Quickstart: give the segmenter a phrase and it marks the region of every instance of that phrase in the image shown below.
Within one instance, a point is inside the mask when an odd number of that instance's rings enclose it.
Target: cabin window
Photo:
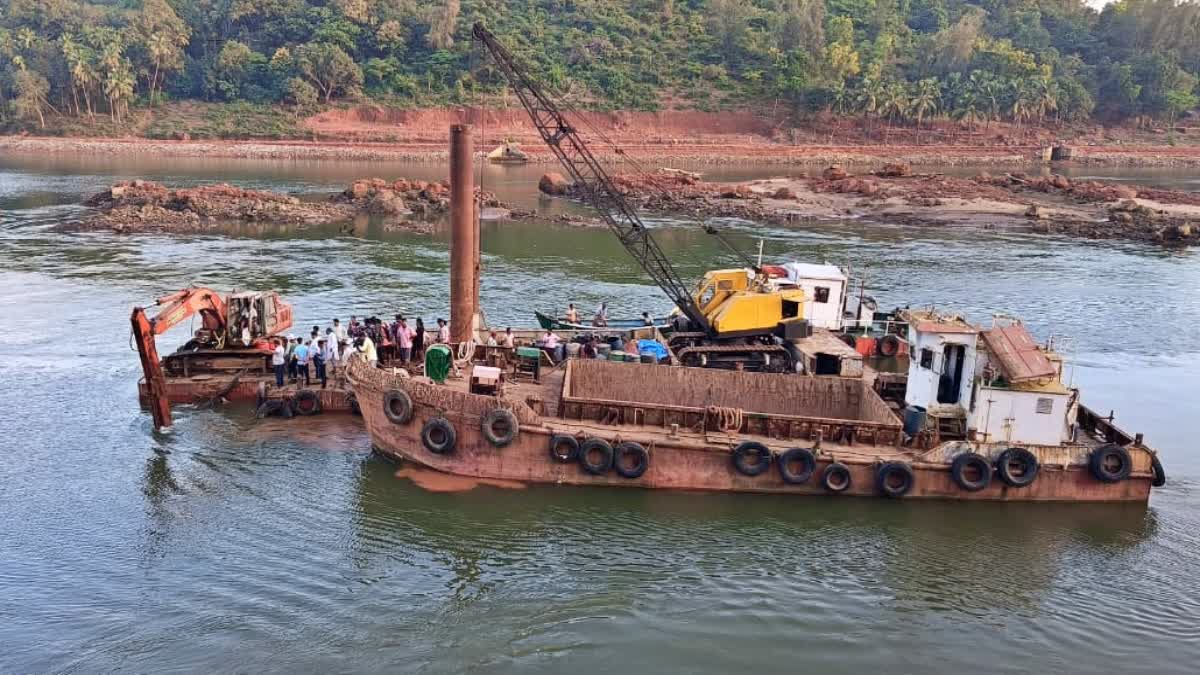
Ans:
[[[715,286],[709,285],[702,290],[699,304],[702,307],[707,307],[713,300],[716,294],[716,290]]]
[[[728,279],[724,280],[719,280],[717,286],[719,290],[725,291],[729,291],[733,290],[733,281]]]
[[[823,304],[829,302],[830,288],[828,287],[815,287],[815,302]]]
[[[1053,399],[1049,398],[1038,398],[1036,404],[1036,414],[1051,414],[1053,410]]]
[[[920,353],[920,359],[919,363],[921,368],[932,370],[933,366],[934,353],[931,349],[923,348]]]

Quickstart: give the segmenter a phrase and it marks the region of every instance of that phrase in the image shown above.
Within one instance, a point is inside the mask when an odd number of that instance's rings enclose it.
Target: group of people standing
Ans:
[[[421,359],[427,344],[449,343],[449,328],[445,319],[437,319],[437,333],[427,334],[423,319],[417,318],[411,327],[403,314],[396,314],[394,323],[388,324],[372,316],[360,322],[357,316],[351,316],[349,324],[343,326],[338,318],[334,318],[331,325],[323,331],[315,324],[308,338],[299,338],[291,334],[273,339],[274,345],[272,360],[277,387],[284,387],[285,383],[311,385],[313,379],[319,380],[322,388],[326,388],[330,375],[345,367],[353,354],[360,353],[373,366],[378,365],[381,352],[403,363]]]

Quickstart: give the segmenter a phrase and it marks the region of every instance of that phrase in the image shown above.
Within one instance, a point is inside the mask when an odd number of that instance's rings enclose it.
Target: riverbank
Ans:
[[[696,165],[725,165],[747,163],[784,166],[826,166],[833,164],[868,168],[897,160],[914,166],[975,166],[1022,167],[1040,161],[1043,145],[958,144],[952,145],[887,143],[854,145],[773,142],[764,138],[714,134],[688,139],[633,140],[613,146],[597,144],[592,150],[600,159],[622,168],[631,160],[653,163],[654,167],[677,164]],[[432,133],[425,137],[385,142],[333,140],[306,141],[158,140],[139,138],[73,138],[14,136],[0,136],[0,153],[37,155],[140,156],[311,161],[401,161],[432,164],[448,162],[445,138]],[[1065,165],[1141,167],[1200,167],[1200,147],[1159,145],[1073,146],[1073,159]],[[558,160],[547,148],[532,139],[520,145],[531,163],[552,164]],[[477,150],[484,153],[507,138],[491,131],[476,139]]]

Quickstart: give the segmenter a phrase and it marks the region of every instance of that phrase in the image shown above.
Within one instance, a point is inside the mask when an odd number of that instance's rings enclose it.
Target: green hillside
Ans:
[[[1075,0],[383,0],[0,0],[0,121],[7,129],[44,127],[52,119],[119,126],[133,108],[186,99],[235,103],[255,109],[278,103],[302,108],[360,98],[401,106],[476,103],[504,93],[499,73],[469,38],[472,22],[482,20],[556,90],[589,108],[651,110],[668,107],[716,110],[767,104],[801,115],[821,109],[911,125],[942,116],[980,124],[996,118],[1032,124],[1047,120],[1170,120],[1197,106],[1197,76],[1200,72],[1200,3],[1165,0],[1124,0],[1098,11]]]

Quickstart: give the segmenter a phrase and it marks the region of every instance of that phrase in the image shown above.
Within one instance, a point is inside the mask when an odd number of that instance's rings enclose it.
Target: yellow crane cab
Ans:
[[[756,274],[754,270],[745,268],[708,271],[700,281],[693,295],[695,302],[719,338],[749,337],[775,333],[783,323],[804,318],[805,292],[798,288],[781,289],[772,287],[765,276]]]

